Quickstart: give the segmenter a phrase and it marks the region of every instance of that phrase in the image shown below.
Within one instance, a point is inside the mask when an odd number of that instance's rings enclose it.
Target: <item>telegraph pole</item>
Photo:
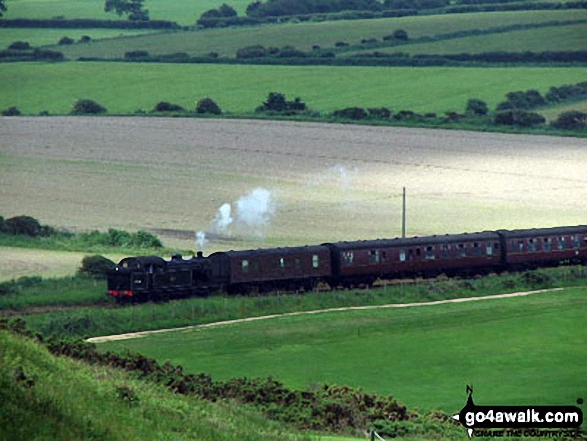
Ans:
[[[407,188],[403,187],[403,192],[402,221],[402,238],[406,238],[406,189]]]

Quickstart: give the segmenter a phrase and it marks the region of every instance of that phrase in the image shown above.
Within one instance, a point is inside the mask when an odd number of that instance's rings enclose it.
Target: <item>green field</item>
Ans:
[[[550,51],[587,50],[587,24],[572,25],[551,27],[536,29],[524,30],[447,40],[430,43],[413,44],[398,46],[391,48],[376,49],[376,51],[386,53],[396,53],[400,52],[412,55],[419,54],[449,54],[495,52],[521,52],[528,51],[539,52]],[[353,55],[363,52],[372,53],[374,49],[364,51],[348,52],[343,55]]]
[[[305,387],[325,382],[355,386],[383,394],[393,394],[398,401],[424,410],[438,408],[450,412],[460,409],[465,401],[464,385],[474,383],[477,402],[507,405],[526,404],[571,404],[587,394],[583,368],[587,362],[587,328],[583,325],[587,309],[587,291],[582,287],[561,292],[537,294],[518,298],[389,310],[344,312],[282,318],[220,327],[162,334],[130,340],[100,344],[103,349],[127,349],[182,365],[190,372],[206,372],[216,378],[273,376],[291,387]]]
[[[368,107],[388,107],[395,111],[406,109],[422,112],[464,111],[467,99],[476,97],[486,101],[493,108],[509,91],[535,89],[544,94],[552,86],[576,83],[585,79],[587,68],[421,68],[335,67],[308,66],[304,67],[229,65],[140,64],[100,63],[5,63],[0,71],[0,109],[16,106],[25,114],[33,115],[45,110],[53,114],[68,114],[75,101],[81,98],[95,99],[113,114],[132,114],[138,109],[150,112],[159,101],[168,101],[193,109],[196,101],[207,96],[213,98],[225,112],[250,113],[265,100],[269,92],[278,91],[292,98],[298,96],[313,110],[324,112],[351,106]]]
[[[398,29],[406,29],[411,39],[473,29],[486,29],[517,24],[533,24],[556,21],[578,20],[587,18],[587,10],[573,10],[571,11],[524,11],[468,14],[441,15],[363,20],[337,21],[313,23],[286,24],[228,28],[186,32],[174,32],[159,36],[149,36],[126,38],[96,43],[90,46],[84,45],[75,45],[66,48],[58,47],[69,58],[74,59],[81,56],[106,58],[123,57],[126,51],[135,50],[146,50],[152,54],[167,54],[179,52],[185,52],[191,55],[200,56],[213,51],[223,56],[233,57],[239,48],[256,44],[279,47],[290,45],[300,49],[310,50],[313,45],[333,48],[336,42],[343,41],[352,44],[359,44],[362,39],[371,38],[380,39]],[[547,32],[546,28],[537,30],[539,37],[541,31]]]
[[[67,19],[78,18],[118,19],[117,14],[104,12],[104,0],[8,0],[7,5],[8,10],[3,17],[10,19],[19,18],[51,18],[57,16],[62,16]],[[219,7],[225,0],[200,0],[196,1],[184,0],[147,0],[144,4],[145,9],[150,10],[150,18],[154,20],[167,20],[176,21],[183,25],[194,25],[201,13],[209,9]],[[228,3],[235,8],[239,14],[243,14],[250,0],[232,0]]]
[[[138,35],[154,32],[151,30],[133,30],[111,29],[54,29],[38,28],[34,29],[28,28],[2,28],[0,31],[0,49],[5,49],[12,43],[16,41],[26,41],[33,47],[57,44],[60,39],[64,37],[68,37],[77,41],[83,36],[88,36],[93,40],[117,38],[121,36]],[[85,43],[88,44],[96,44],[94,43]]]

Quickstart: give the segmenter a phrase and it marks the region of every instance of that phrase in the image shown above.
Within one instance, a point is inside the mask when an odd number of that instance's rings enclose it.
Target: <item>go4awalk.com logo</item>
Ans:
[[[473,390],[471,386],[467,386],[468,399],[464,408],[457,414],[452,417],[461,423],[467,430],[469,436],[500,437],[504,436],[519,437],[523,436],[552,438],[567,437],[575,438],[581,436],[580,427],[583,421],[583,412],[579,407],[573,406],[479,406],[474,404],[472,396]],[[582,404],[582,400],[578,400],[577,404]]]

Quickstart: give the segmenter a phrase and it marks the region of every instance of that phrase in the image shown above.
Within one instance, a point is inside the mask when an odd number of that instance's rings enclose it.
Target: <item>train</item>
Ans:
[[[108,294],[120,301],[154,301],[193,296],[205,296],[215,292],[239,295],[284,291],[306,292],[314,290],[319,284],[326,284],[332,289],[372,286],[378,279],[385,280],[445,275],[466,277],[494,272],[515,271],[570,264],[587,264],[587,225],[561,227],[490,231],[405,238],[337,242],[309,246],[218,252],[205,256],[200,252],[187,259],[177,254],[166,260],[158,256],[125,257],[107,275]]]

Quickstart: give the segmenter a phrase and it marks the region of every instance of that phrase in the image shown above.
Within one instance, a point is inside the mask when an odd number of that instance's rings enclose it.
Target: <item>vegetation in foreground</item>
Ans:
[[[44,348],[32,340],[0,330],[0,439],[15,441],[51,440],[123,440],[128,441],[167,440],[171,437],[176,440],[226,441],[231,440],[274,440],[309,441],[309,435],[297,434],[290,428],[268,420],[257,412],[230,402],[210,403],[194,397],[170,393],[164,386],[138,380],[132,375],[119,370],[99,365],[89,365],[66,358],[53,356]]]

